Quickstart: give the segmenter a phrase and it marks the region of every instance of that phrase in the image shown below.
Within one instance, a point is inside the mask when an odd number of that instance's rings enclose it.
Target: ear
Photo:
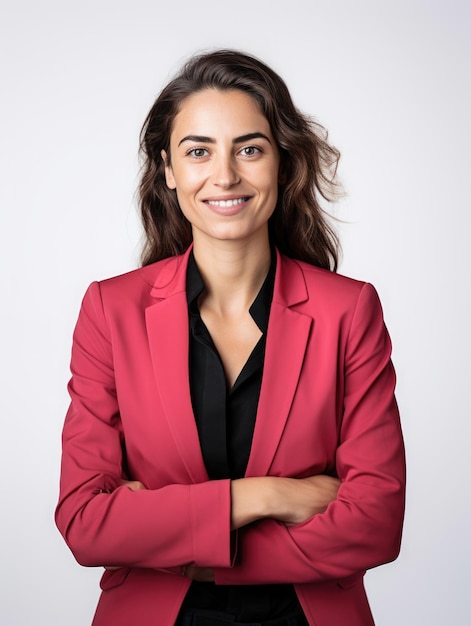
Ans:
[[[164,161],[165,171],[165,177],[167,186],[172,190],[176,189],[176,184],[172,169],[166,152],[165,150],[162,150],[161,153],[162,160]]]

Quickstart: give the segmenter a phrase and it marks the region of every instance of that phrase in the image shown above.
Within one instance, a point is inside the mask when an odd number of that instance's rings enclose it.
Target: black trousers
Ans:
[[[176,622],[176,626],[223,626],[227,625],[234,626],[309,626],[305,616],[299,611],[284,617],[271,620],[267,620],[260,622],[242,622],[236,621],[233,615],[220,612],[195,609],[188,609],[181,614]]]

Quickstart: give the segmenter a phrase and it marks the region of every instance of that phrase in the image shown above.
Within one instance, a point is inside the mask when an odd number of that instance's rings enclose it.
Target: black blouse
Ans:
[[[232,388],[228,390],[222,362],[209,333],[199,313],[198,298],[204,289],[204,283],[191,252],[187,272],[187,296],[189,311],[190,337],[190,350],[189,367],[192,404],[199,435],[201,450],[210,480],[229,478],[236,479],[244,476],[250,452],[261,385],[269,314],[273,292],[275,271],[275,254],[268,274],[249,311],[253,319],[263,334],[250,355]],[[192,608],[220,611],[232,614],[238,621],[258,621],[276,618],[292,612],[299,605],[293,585],[218,586],[213,583],[193,582],[181,609]]]

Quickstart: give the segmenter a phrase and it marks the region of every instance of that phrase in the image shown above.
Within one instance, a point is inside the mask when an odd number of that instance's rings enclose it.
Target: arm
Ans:
[[[231,509],[232,529],[239,529],[250,523],[263,519],[272,518],[289,525],[303,523],[313,516],[325,511],[330,503],[336,498],[340,483],[338,479],[325,475],[319,475],[300,479],[295,479],[280,477],[255,477],[239,479],[232,481],[231,490]],[[193,580],[204,581],[214,581],[214,569],[192,565],[183,567],[182,573]],[[130,488],[137,489],[144,487],[140,483],[136,486],[129,483]]]
[[[63,430],[63,448],[60,495],[56,513],[56,524],[80,564],[164,568],[195,562],[204,565],[229,567],[231,563],[230,536],[230,481],[210,481],[198,484],[171,484],[158,489],[134,490],[122,485],[124,440],[115,383],[112,343],[102,304],[99,284],[94,283],[85,296],[74,334],[71,369],[72,377],[69,387],[71,402]]]
[[[262,519],[272,518],[290,525],[303,523],[313,516],[324,512],[329,504],[336,498],[340,483],[339,479],[326,475],[319,475],[300,479],[280,477],[260,477],[239,479],[232,481],[231,490],[231,529],[237,529]]]
[[[244,528],[240,533],[237,565],[230,569],[218,567],[215,571],[216,583],[223,584],[301,583],[344,577],[394,559],[398,553],[400,542],[404,508],[404,486],[405,474],[404,451],[397,407],[394,397],[395,375],[390,360],[391,345],[383,321],[381,307],[375,291],[370,285],[364,285],[352,321],[345,353],[345,384],[343,416],[336,458],[336,469],[342,483],[336,499],[323,514],[317,515],[300,524],[289,526],[273,519],[266,519]]]

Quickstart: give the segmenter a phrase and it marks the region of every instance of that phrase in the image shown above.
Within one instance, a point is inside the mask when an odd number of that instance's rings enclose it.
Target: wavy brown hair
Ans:
[[[186,97],[209,88],[225,91],[240,90],[253,97],[268,120],[280,154],[280,180],[278,202],[269,224],[271,241],[286,255],[333,271],[337,269],[340,245],[338,237],[321,205],[322,200],[331,201],[335,199],[339,190],[336,175],[340,153],[327,142],[327,131],[313,119],[301,113],[295,106],[285,83],[276,73],[257,58],[234,50],[220,50],[191,57],[172,81],[161,92],[145,120],[140,137],[140,149],[143,159],[142,174],[139,190],[140,209],[145,233],[145,240],[141,257],[142,266],[184,252],[192,241],[191,226],[179,208],[175,191],[167,188],[161,151],[165,150],[171,163],[170,140],[173,121]]]

